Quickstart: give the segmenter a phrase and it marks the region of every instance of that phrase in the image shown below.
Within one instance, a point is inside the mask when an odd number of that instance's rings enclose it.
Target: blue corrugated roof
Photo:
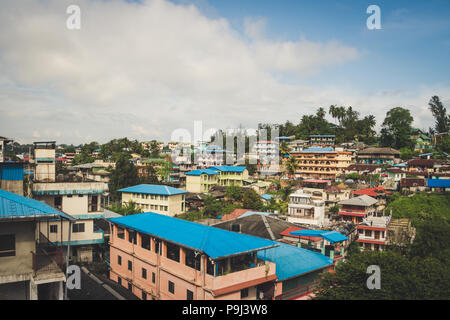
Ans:
[[[154,213],[150,212],[115,218],[108,219],[109,221],[140,232],[158,237],[205,253],[210,257],[214,259],[246,252],[259,250],[277,245],[277,242],[243,234],[233,232],[184,220]]]
[[[185,173],[185,175],[200,176],[202,174],[213,175],[217,175],[218,173],[218,172],[213,170],[207,169],[199,169],[195,170]]]
[[[42,202],[21,196],[4,190],[0,190],[0,218],[30,217],[45,216],[61,216],[67,219],[73,220],[72,218],[65,214]]]
[[[272,198],[272,196],[268,194],[264,194],[260,196],[264,199],[267,200],[273,199]]]
[[[18,181],[23,180],[23,164],[19,163],[5,163],[0,165],[0,171],[1,173],[0,180],[14,181]]]
[[[311,230],[305,229],[301,230],[290,232],[291,235],[304,236],[309,236],[320,237],[330,242],[330,243],[334,243],[344,241],[349,239],[345,236],[336,231]]]
[[[187,191],[175,188],[169,186],[161,185],[141,184],[139,185],[138,185],[118,190],[119,192],[140,193],[147,194],[168,195],[174,195],[187,193]]]
[[[276,263],[276,273],[278,280],[283,280],[291,278],[329,266],[333,264],[333,260],[321,254],[305,249],[282,243],[280,243],[280,246],[261,251],[257,254],[259,259],[267,260]]]
[[[247,168],[244,166],[214,166],[207,169],[222,171],[223,172],[242,172]]]
[[[334,149],[330,147],[310,147],[305,149],[304,148],[303,152],[330,152],[334,151]]]
[[[429,187],[446,188],[450,188],[450,179],[427,179],[427,186]]]

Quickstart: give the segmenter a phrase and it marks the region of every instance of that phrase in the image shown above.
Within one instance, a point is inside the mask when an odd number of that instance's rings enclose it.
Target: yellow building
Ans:
[[[232,185],[243,186],[244,180],[248,180],[249,175],[246,166],[214,166],[207,169],[217,171],[219,174],[219,178],[218,185],[223,186],[230,186]]]
[[[335,179],[337,175],[343,173],[343,170],[351,164],[352,157],[351,152],[337,151],[330,147],[326,148],[316,147],[311,147],[300,151],[291,153],[297,160],[297,166],[296,175],[302,177],[302,178]]]
[[[186,191],[193,193],[204,193],[208,192],[211,188],[219,183],[219,174],[217,171],[209,169],[200,169],[192,171],[186,173]]]
[[[175,216],[186,212],[185,197],[186,191],[168,186],[160,185],[142,184],[118,190],[118,191],[122,193],[122,204],[132,201],[136,203],[143,210],[162,214],[170,216]]]

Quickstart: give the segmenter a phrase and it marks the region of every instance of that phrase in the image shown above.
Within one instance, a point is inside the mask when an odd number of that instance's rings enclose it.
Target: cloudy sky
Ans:
[[[410,109],[417,127],[426,129],[434,123],[426,106],[432,95],[439,95],[446,106],[450,106],[450,5],[448,1],[338,1],[174,0],[126,1],[122,0],[2,0],[0,14],[0,134],[24,142],[52,139],[60,143],[106,142],[113,138],[126,137],[142,140],[156,139],[168,142],[175,129],[183,128],[193,133],[195,121],[202,121],[204,130],[209,128],[256,127],[259,122],[279,123],[289,120],[297,124],[302,115],[332,104],[352,106],[363,114],[375,114],[379,126],[390,107],[402,106]],[[67,6],[77,4],[81,10],[81,30],[71,30],[66,27]],[[381,8],[381,30],[368,30],[366,8],[375,3]]]

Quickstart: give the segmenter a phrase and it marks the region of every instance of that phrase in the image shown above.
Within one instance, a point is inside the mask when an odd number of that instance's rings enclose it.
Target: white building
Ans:
[[[324,201],[320,200],[313,200],[312,195],[303,193],[303,190],[297,190],[296,192],[290,195],[290,201],[288,206],[287,221],[292,223],[308,225],[319,227],[323,227],[329,224],[329,220],[325,214],[325,205]]]

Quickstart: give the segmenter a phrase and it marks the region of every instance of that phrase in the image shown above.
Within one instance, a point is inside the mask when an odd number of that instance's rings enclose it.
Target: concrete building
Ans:
[[[372,250],[379,251],[385,250],[388,243],[388,229],[391,218],[391,216],[382,216],[381,213],[375,213],[375,214],[367,216],[361,223],[357,225],[358,238],[357,241],[361,246],[362,249],[367,249]]]
[[[76,221],[69,231],[69,225],[67,221],[61,225],[63,226],[53,225],[51,221],[44,221],[39,223],[39,227],[42,233],[51,241],[59,245],[63,244],[65,251],[70,243],[71,248],[70,256],[73,261],[84,262],[91,262],[94,258],[95,249],[100,245],[104,243],[103,232],[95,226],[95,221],[103,218],[103,210],[101,206],[103,193],[105,192],[105,183],[81,179],[68,176],[59,176],[56,179],[55,168],[55,142],[37,142],[34,144],[35,158],[36,162],[34,179],[32,183],[32,195],[34,199],[45,202],[46,204],[72,216]]]
[[[363,195],[339,202],[341,209],[338,214],[340,215],[343,221],[350,221],[356,224],[363,222],[363,219],[369,216],[373,216],[377,213],[376,205],[378,200],[367,195]]]
[[[139,207],[145,211],[150,210],[154,212],[170,216],[175,216],[186,212],[185,197],[187,191],[163,185],[158,185],[142,184],[118,190],[122,195],[122,204],[132,201],[136,203]]]
[[[335,143],[335,135],[310,135],[309,138],[309,144],[310,146],[327,147],[334,147]]]
[[[20,196],[0,189],[0,300],[63,300],[63,284],[66,280],[65,274],[63,270],[65,261],[62,248],[49,241],[40,230],[39,225],[44,221],[52,221],[52,224],[60,226],[74,220],[70,217],[41,202]]]
[[[0,136],[0,163],[3,163],[5,160],[5,155],[6,145],[14,140],[4,137]]]
[[[290,200],[289,205],[288,203],[287,221],[292,223],[315,226],[321,227],[325,226],[329,224],[329,220],[326,216],[325,211],[325,205],[324,201],[320,200],[314,200],[311,194],[304,194],[303,190],[298,190],[289,196]]]
[[[213,170],[219,173],[218,181],[219,179],[218,186],[229,186],[233,185],[242,186],[244,185],[244,180],[248,180],[249,176],[247,168],[244,166],[215,166],[207,169]]]
[[[218,185],[219,181],[219,174],[217,171],[209,169],[199,169],[185,173],[186,177],[186,191],[193,193],[207,193],[213,186]]]
[[[335,179],[337,175],[341,174],[351,163],[351,152],[337,151],[330,147],[310,147],[298,152],[291,152],[291,155],[297,159],[297,165],[296,176],[304,178],[329,179]]]
[[[110,278],[128,288],[140,299],[183,300],[213,300],[217,299],[246,300],[254,300],[262,296],[266,299],[273,299],[276,275],[276,267],[274,263],[262,260],[257,254],[258,252],[278,245],[276,242],[227,231],[154,213],[145,213],[108,220],[113,224],[113,231],[110,243],[110,251],[111,265]]]
[[[365,149],[358,152],[357,157],[357,163],[362,164],[379,164],[377,165],[386,164],[394,164],[400,161],[400,152],[392,148],[382,148],[370,147]]]

